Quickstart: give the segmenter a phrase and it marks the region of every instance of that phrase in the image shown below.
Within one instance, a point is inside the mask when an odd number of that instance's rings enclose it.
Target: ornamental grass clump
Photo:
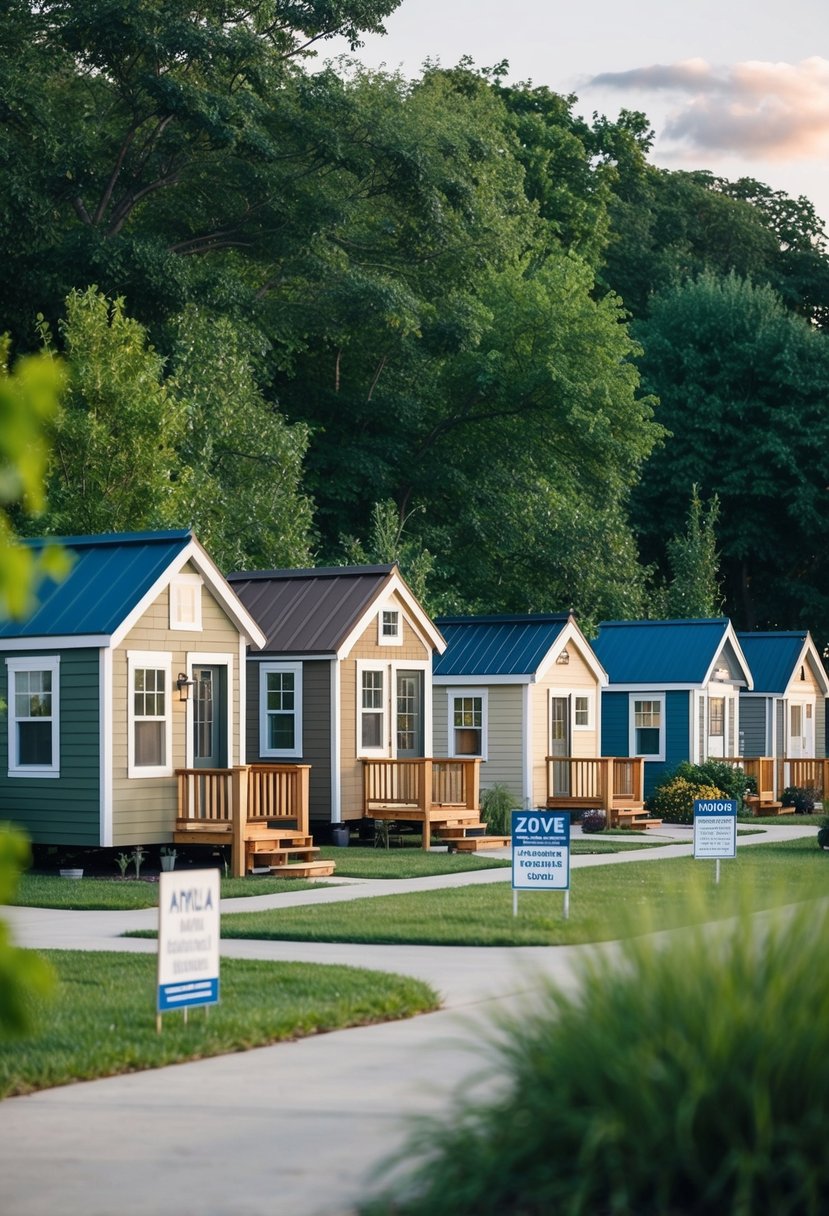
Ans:
[[[498,1096],[467,1100],[444,1121],[425,1124],[411,1146],[418,1173],[410,1184],[395,1182],[395,1200],[379,1201],[365,1211],[410,1216],[712,1216],[817,1216],[829,1211],[829,1156],[825,1147],[829,1120],[829,968],[824,964],[829,915],[826,904],[811,903],[760,920],[747,917],[670,936],[631,938],[614,957],[596,950],[582,967],[577,987],[564,992],[548,986],[538,1007],[501,1026],[486,1070]]]

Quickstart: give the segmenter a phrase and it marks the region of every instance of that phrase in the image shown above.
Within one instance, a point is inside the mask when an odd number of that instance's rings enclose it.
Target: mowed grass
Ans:
[[[154,882],[87,877],[77,880],[57,876],[25,873],[20,877],[15,898],[11,901],[14,905],[72,910],[132,910],[158,906],[158,883]],[[254,876],[243,879],[221,878],[221,898],[230,898],[285,893],[319,885],[300,880]],[[184,881],[188,870],[177,871]]]
[[[136,1071],[243,1050],[336,1029],[410,1017],[438,1007],[438,997],[425,983],[404,977],[343,966],[221,960],[219,1004],[209,1009],[191,1009],[186,1027],[181,1011],[163,1015],[163,1032],[157,1035],[155,1020],[156,955],[72,951],[44,951],[57,974],[57,984],[51,998],[34,1003],[35,1030],[29,1037],[0,1043],[0,1098],[78,1081]]]
[[[299,908],[227,914],[222,919],[222,937],[343,942],[483,946],[552,945],[611,940],[653,930],[718,919],[742,910],[757,910],[825,894],[829,870],[829,855],[818,849],[812,838],[742,847],[736,859],[721,862],[721,884],[714,885],[715,863],[686,857],[572,870],[569,920],[563,920],[564,895],[560,892],[518,892],[519,916],[513,917],[513,894],[509,881]]]

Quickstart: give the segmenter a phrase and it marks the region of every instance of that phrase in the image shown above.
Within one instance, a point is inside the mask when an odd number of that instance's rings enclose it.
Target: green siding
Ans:
[[[23,828],[35,843],[97,846],[100,842],[100,796],[99,653],[97,649],[5,651],[0,654],[0,698],[5,706],[8,702],[8,672],[5,659],[60,655],[60,776],[51,778],[8,776],[8,711],[0,713],[0,818]]]

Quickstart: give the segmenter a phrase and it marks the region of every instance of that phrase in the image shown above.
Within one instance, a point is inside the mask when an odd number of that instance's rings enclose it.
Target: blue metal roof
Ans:
[[[436,623],[447,642],[446,652],[434,659],[433,676],[474,676],[531,675],[537,670],[570,618],[568,614],[556,615],[508,615],[465,617],[438,617]]]
[[[702,684],[730,624],[726,618],[695,620],[641,621],[613,621],[600,623],[598,638],[592,643],[594,651],[608,674],[611,684]]]
[[[22,542],[39,549],[48,544],[60,544],[70,555],[72,566],[66,578],[59,582],[46,578],[36,587],[37,607],[28,618],[21,620],[0,620],[0,638],[50,637],[111,634],[193,538],[188,530],[48,538]]]
[[[754,676],[754,692],[774,694],[783,694],[789,683],[808,636],[807,631],[781,631],[777,632],[756,632],[738,633],[738,639]]]

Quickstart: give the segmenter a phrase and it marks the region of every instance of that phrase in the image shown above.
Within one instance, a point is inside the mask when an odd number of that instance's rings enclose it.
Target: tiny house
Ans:
[[[312,825],[334,825],[362,818],[380,798],[381,785],[400,806],[409,801],[398,790],[409,781],[413,789],[432,754],[432,654],[446,647],[441,634],[402,577],[396,564],[233,573],[228,581],[266,637],[263,649],[248,652],[247,753],[261,762],[288,761],[310,764],[310,814]]]
[[[24,828],[34,843],[83,847],[125,847],[173,842],[180,810],[180,771],[226,770],[244,765],[243,713],[247,646],[260,647],[265,637],[200,544],[189,530],[58,538],[72,565],[63,581],[44,580],[36,590],[37,605],[26,619],[0,621],[0,697],[8,707],[0,719],[0,751],[7,759],[0,771],[0,816]]]
[[[656,784],[682,761],[700,763],[709,759],[725,759],[738,755],[740,735],[740,694],[753,688],[753,675],[734,629],[726,618],[655,621],[603,621],[593,646],[610,680],[602,696],[602,754],[641,757],[645,764],[645,796],[649,796]]]

